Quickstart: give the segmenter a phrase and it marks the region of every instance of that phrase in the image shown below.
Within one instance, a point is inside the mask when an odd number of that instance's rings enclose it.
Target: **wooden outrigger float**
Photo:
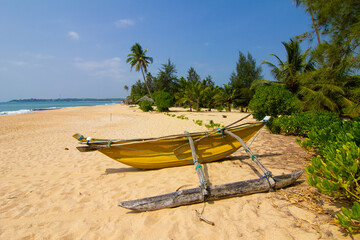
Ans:
[[[303,171],[299,171],[274,177],[271,172],[264,167],[246,144],[265,124],[269,117],[257,123],[242,124],[237,126],[231,127],[232,126],[250,115],[247,116],[223,128],[210,132],[190,133],[157,138],[122,140],[100,139],[86,138],[78,133],[73,136],[84,146],[77,147],[79,151],[84,152],[93,151],[97,150],[115,160],[133,167],[147,169],[154,169],[194,164],[199,178],[200,187],[147,198],[120,202],[119,206],[133,210],[140,211],[148,211],[197,203],[205,201],[245,195],[283,188],[292,184],[300,177]],[[260,179],[256,179],[225,184],[212,187],[208,187],[202,168],[201,163],[205,163],[215,161],[226,157],[237,151],[242,146],[250,157],[259,167],[264,174]]]
[[[169,208],[198,203],[205,201],[210,201],[233,197],[237,197],[257,193],[268,192],[271,188],[268,182],[265,178],[260,178],[251,180],[235,182],[211,187],[207,189],[208,194],[204,196],[198,188],[186,189],[162,195],[129,201],[121,201],[118,205],[125,208],[136,211],[151,211],[165,208]],[[278,189],[286,187],[294,183],[301,175],[304,171],[300,170],[289,174],[287,174],[274,177],[275,185],[275,189]]]

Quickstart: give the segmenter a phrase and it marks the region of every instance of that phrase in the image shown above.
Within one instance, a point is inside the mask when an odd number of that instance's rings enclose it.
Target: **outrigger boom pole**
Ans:
[[[203,172],[202,167],[198,160],[196,153],[196,151],[193,139],[189,136],[186,138],[188,138],[190,146],[192,153],[193,160],[197,174],[199,179],[200,185],[201,190],[204,197],[205,198],[208,194],[206,182],[205,177]]]
[[[224,133],[229,135],[239,141],[242,146],[248,154],[250,156],[251,160],[255,162],[263,172],[264,174],[264,176],[268,181],[272,189],[274,188],[276,183],[275,182],[273,178],[272,173],[266,169],[252,152],[250,149],[242,139],[238,136],[230,131],[224,130]]]

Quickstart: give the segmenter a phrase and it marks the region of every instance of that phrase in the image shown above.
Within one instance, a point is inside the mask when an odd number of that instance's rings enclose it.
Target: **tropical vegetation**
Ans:
[[[281,42],[284,48],[285,58],[281,59],[278,55],[272,54],[276,61],[262,60],[262,64],[269,66],[275,81],[263,79],[261,65],[258,65],[251,54],[238,53],[239,57],[234,70],[229,76],[227,83],[217,86],[210,75],[202,78],[191,65],[186,76],[178,76],[175,64],[169,59],[159,70],[156,76],[147,71],[148,64],[154,62],[151,57],[146,56],[148,49],[143,50],[140,44],[133,45],[127,59],[132,69],[142,72],[143,82],[139,80],[131,86],[129,98],[134,102],[145,95],[152,97],[153,92],[155,96],[155,104],[160,111],[167,111],[169,107],[174,105],[198,111],[205,107],[209,112],[213,109],[231,111],[234,107],[246,112],[249,107],[258,120],[267,115],[274,116],[269,126],[272,132],[300,136],[306,139],[299,144],[315,155],[306,169],[309,184],[316,187],[321,191],[337,199],[345,199],[355,202],[351,208],[342,208],[342,213],[337,215],[337,222],[351,232],[360,231],[360,155],[360,113],[360,3],[352,0],[293,0],[294,4],[308,13],[312,23],[312,30]],[[301,46],[306,42],[311,43],[312,47],[303,51]],[[196,124],[203,125],[202,121],[195,121]],[[140,105],[149,105],[148,101]],[[207,125],[213,127],[215,122]]]
[[[128,54],[126,62],[130,64],[131,68],[132,69],[135,65],[135,70],[136,72],[141,71],[144,81],[146,87],[151,98],[152,98],[151,92],[147,84],[147,82],[145,78],[145,73],[146,75],[147,71],[148,64],[153,62],[153,58],[151,57],[146,56],[146,51],[147,53],[148,49],[143,50],[140,44],[139,43],[135,43],[131,48],[131,52],[132,53]]]

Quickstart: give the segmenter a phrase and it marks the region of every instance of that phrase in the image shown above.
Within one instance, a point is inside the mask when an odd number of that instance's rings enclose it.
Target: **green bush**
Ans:
[[[174,101],[173,97],[170,93],[162,91],[158,93],[157,93],[155,97],[155,105],[156,105],[158,110],[162,112],[166,112],[170,110],[168,109],[174,105]]]
[[[152,102],[147,100],[143,100],[145,101],[141,101],[139,104],[139,108],[143,111],[146,112],[151,111],[153,110],[152,106]]]
[[[352,201],[360,201],[360,121],[338,121],[331,124],[322,129],[318,128],[313,128],[308,134],[309,139],[301,142],[301,146],[314,151],[318,154],[311,159],[311,163],[305,169],[308,175],[308,183],[313,186],[317,187],[320,191],[330,196],[337,198],[346,198]],[[337,222],[343,227],[347,229],[351,232],[356,231],[360,231],[359,217],[360,207],[354,203],[353,210],[342,208],[342,214],[337,214],[338,219]]]
[[[293,113],[299,112],[302,110],[300,101],[290,92],[281,85],[271,85],[269,86],[261,86],[257,88],[255,93],[252,99],[249,104],[250,109],[253,111],[253,116],[258,120],[260,120],[267,116],[277,117],[279,115],[289,115]]]
[[[269,125],[271,131],[278,133],[282,132],[286,134],[307,137],[303,141],[297,140],[300,146],[316,154],[311,160],[311,162],[305,169],[308,175],[307,180],[309,184],[317,188],[322,192],[330,196],[337,198],[346,198],[355,202],[352,209],[342,208],[341,213],[337,214],[337,222],[343,227],[347,229],[351,232],[360,231],[360,205],[355,201],[360,201],[360,117],[351,121],[344,121],[335,114],[330,112],[322,111],[312,112],[296,113],[289,116],[282,116],[278,118],[272,119]]]
[[[315,128],[318,130],[324,129],[326,127],[337,122],[341,122],[341,118],[338,118],[337,114],[326,111],[309,111],[307,112],[299,113],[295,113],[290,116],[285,115],[277,118],[272,118],[270,124],[268,125],[270,129],[273,133],[285,133],[286,135],[290,135],[301,136],[306,137],[310,131]]]

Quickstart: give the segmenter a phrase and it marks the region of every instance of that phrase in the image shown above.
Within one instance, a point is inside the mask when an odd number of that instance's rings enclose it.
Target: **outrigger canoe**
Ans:
[[[156,169],[193,164],[193,159],[192,152],[189,141],[189,137],[193,139],[195,145],[195,149],[199,163],[206,163],[211,162],[225,158],[237,151],[241,147],[241,143],[231,135],[225,134],[224,130],[232,133],[241,138],[245,143],[251,139],[264,125],[265,121],[254,123],[247,123],[229,128],[220,129],[214,132],[201,132],[167,136],[158,138],[137,139],[123,140],[87,138],[80,134],[74,134],[73,137],[79,140],[81,146],[77,147],[80,152],[98,151],[115,160],[122,163],[136,168],[145,169]]]
[[[230,127],[249,116],[249,115],[223,128],[210,132],[189,133],[185,134],[167,136],[158,138],[123,140],[100,139],[86,138],[80,134],[73,135],[83,146],[76,147],[82,152],[95,151],[97,150],[115,160],[133,167],[145,169],[154,169],[179,166],[190,164],[194,164],[200,183],[200,187],[178,191],[172,193],[128,201],[122,201],[118,205],[125,208],[137,211],[148,211],[161,209],[202,202],[205,201],[245,195],[273,190],[286,187],[292,184],[300,177],[303,172],[302,170],[288,174],[277,176],[273,176],[271,172],[264,167],[246,144],[264,125],[268,118],[256,123],[248,123]],[[208,186],[202,168],[201,163],[205,163],[215,161],[227,157],[236,151],[242,146],[250,157],[258,166],[264,174],[262,178],[225,184],[212,187]]]

